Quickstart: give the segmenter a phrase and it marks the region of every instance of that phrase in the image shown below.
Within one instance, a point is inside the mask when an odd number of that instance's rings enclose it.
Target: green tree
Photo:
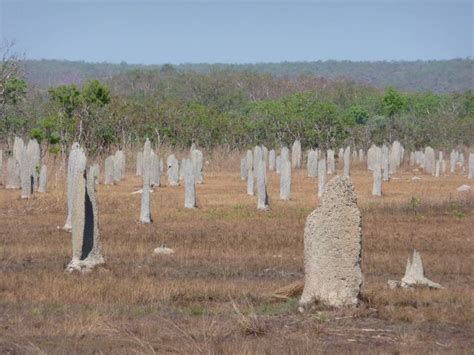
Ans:
[[[71,140],[75,139],[79,112],[81,105],[81,97],[79,88],[75,85],[65,85],[48,89],[50,99],[53,106],[53,111],[50,116],[55,116],[58,131],[60,136],[61,144],[64,150],[65,146],[71,143]]]
[[[31,131],[31,137],[36,139],[39,143],[46,142],[48,150],[53,153],[58,153],[60,150],[60,144],[61,138],[59,133],[58,116],[49,116],[38,120],[37,125]]]
[[[104,124],[100,121],[104,119],[107,112],[107,106],[111,100],[110,91],[108,87],[96,80],[93,80],[86,83],[82,89],[73,84],[49,89],[50,98],[54,105],[56,111],[53,115],[57,117],[57,128],[63,144],[69,144],[72,139],[87,143],[91,151],[98,149],[99,145],[110,142],[110,129],[108,138],[104,130]],[[95,138],[101,138],[99,143]]]
[[[382,100],[383,102],[383,108],[385,113],[388,117],[392,117],[396,114],[400,112],[405,108],[406,102],[406,98],[402,95],[391,85],[386,91],[384,96]]]
[[[7,42],[2,42],[0,45],[0,137],[8,137],[14,134],[21,134],[28,124],[28,120],[21,106],[24,102],[26,98],[27,86],[26,82],[20,76],[19,72],[20,60],[12,51],[13,45]]]
[[[59,107],[60,114],[65,116],[67,119],[72,120],[74,116],[77,112],[81,105],[81,94],[79,89],[76,85],[72,84],[70,85],[65,85],[54,88],[50,88],[48,91],[50,95],[51,100],[57,103]]]
[[[85,84],[82,90],[81,95],[84,101],[88,105],[93,106],[102,107],[110,103],[111,98],[110,95],[110,89],[106,86],[97,80],[91,80]]]
[[[369,117],[369,114],[367,110],[363,107],[359,105],[353,105],[348,108],[345,113],[345,118],[347,123],[349,124],[353,124],[364,125],[366,124]]]
[[[26,94],[27,86],[26,82],[22,79],[21,79],[16,76],[12,76],[7,80],[3,83],[0,83],[0,91],[2,94],[2,100],[3,104],[10,104],[15,105],[25,98]]]

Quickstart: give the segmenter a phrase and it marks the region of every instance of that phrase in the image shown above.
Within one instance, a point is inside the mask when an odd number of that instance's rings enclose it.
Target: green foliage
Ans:
[[[463,108],[465,112],[465,115],[469,117],[474,119],[474,92],[471,90],[467,90],[469,91],[466,91],[462,98],[463,102]]]
[[[409,204],[411,209],[415,210],[419,207],[421,206],[421,199],[416,197],[412,197]]]
[[[53,116],[49,116],[41,119],[37,122],[37,126],[31,129],[30,134],[31,137],[36,139],[40,143],[45,141],[49,147],[49,151],[54,154],[59,153],[61,149],[60,146],[61,138],[58,132],[58,121],[57,117]]]
[[[24,80],[17,77],[17,76],[13,76],[6,81],[4,91],[3,89],[4,102],[9,103],[14,105],[18,104],[20,100],[24,99],[26,95],[27,84]]]
[[[251,104],[250,112],[252,117],[256,141],[276,143],[280,142],[289,146],[298,137],[306,146],[326,148],[342,142],[347,136],[349,126],[346,124],[344,116],[340,114],[337,105],[331,102],[321,101],[315,92],[303,92],[285,96],[276,100],[267,100]]]
[[[379,115],[375,115],[370,117],[367,123],[367,127],[370,133],[371,141],[376,144],[380,145],[384,143],[386,139],[386,135],[388,123],[388,119],[386,117]]]
[[[96,105],[102,107],[109,103],[111,99],[110,96],[110,89],[106,86],[101,83],[97,80],[92,80],[86,84],[82,90],[81,94],[84,101],[89,104]]]
[[[439,113],[440,109],[442,109],[442,103],[443,99],[440,95],[436,95],[431,92],[427,92],[429,93],[415,94],[408,98],[408,101],[411,114],[412,113],[417,117],[427,117]]]
[[[337,107],[334,103],[324,102],[319,104],[315,108],[315,116],[313,120],[314,124],[314,131],[312,126],[311,128],[313,133],[312,146],[319,146],[324,149],[328,149],[331,147],[339,146],[348,135],[347,126],[345,126],[342,117],[338,112]]]
[[[102,78],[93,69],[100,68],[112,78],[103,83],[96,79],[87,81],[81,86],[71,84],[52,87],[48,90],[49,95],[33,87],[26,100],[22,99],[25,88],[19,81],[13,86],[18,88],[10,92],[22,93],[1,114],[0,133],[6,137],[16,134],[32,136],[50,145],[49,150],[59,147],[64,151],[75,140],[86,146],[91,154],[99,154],[117,145],[140,143],[148,136],[154,145],[159,142],[187,148],[193,142],[204,148],[222,146],[231,149],[244,149],[259,143],[272,149],[284,145],[289,146],[297,138],[301,140],[304,148],[336,148],[347,145],[367,149],[372,143],[383,144],[397,139],[409,149],[419,148],[430,145],[436,148],[448,149],[460,144],[471,145],[474,134],[474,95],[471,91],[455,94],[439,94],[434,92],[400,92],[393,85],[383,92],[373,87],[345,80],[331,81],[309,75],[287,78],[274,76],[262,72],[252,71],[247,67],[213,66],[199,72],[182,70],[189,67],[168,65],[144,69],[138,66],[121,65],[114,67],[89,65],[84,63],[79,66],[88,73],[87,79]],[[59,65],[58,72],[70,65],[55,61]],[[326,62],[335,68],[341,68],[337,62]],[[35,62],[35,65],[47,65],[48,62]],[[290,68],[285,64],[279,68]]]
[[[44,138],[42,130],[39,128],[33,128],[31,131],[31,138],[35,139],[39,142],[41,142],[43,139]]]
[[[97,128],[95,136],[99,140],[101,144],[107,146],[115,142],[115,137],[114,132],[115,134],[113,127],[109,125],[102,125]]]
[[[295,313],[299,306],[298,300],[295,298],[290,298],[284,303],[263,303],[259,306],[258,311],[259,314],[271,316],[279,316],[287,314]]]
[[[465,216],[465,214],[462,209],[462,205],[461,207],[458,202],[451,202],[449,207],[450,213],[453,217],[460,219],[464,218]]]
[[[355,124],[364,125],[366,124],[369,118],[369,114],[367,110],[363,107],[359,105],[353,105],[348,108],[345,113],[345,118],[346,124],[350,124],[351,125]]]
[[[1,121],[0,119],[0,132],[5,132],[5,136],[8,134],[16,133],[19,134],[23,134],[25,126],[28,124],[28,118],[20,114],[14,113],[15,114],[5,116]]]
[[[59,154],[61,150],[60,146],[59,145],[55,145],[50,147],[49,152],[55,155]]]
[[[48,140],[50,144],[55,145],[59,144],[60,142],[60,137],[58,133],[56,132],[50,132],[52,133],[48,136]]]
[[[57,103],[62,111],[63,111],[68,118],[72,118],[75,111],[80,107],[81,101],[81,94],[79,89],[76,85],[72,84],[70,85],[66,85],[60,86],[56,88],[51,88],[48,90],[52,101]]]
[[[28,121],[24,114],[23,110],[26,100],[27,86],[26,81],[19,77],[17,65],[18,61],[15,57],[9,57],[8,52],[8,47],[6,51],[0,45],[0,121],[0,137],[5,137],[10,135],[15,132],[25,133],[25,127]]]
[[[59,130],[57,117],[53,116],[49,116],[41,119],[37,122],[37,126],[31,130],[31,137],[34,138],[39,142],[46,140],[50,144],[58,144],[60,141],[60,137],[58,131]]]
[[[86,83],[82,89],[73,84],[49,89],[50,99],[52,103],[52,115],[47,119],[40,123],[45,131],[52,133],[52,127],[54,127],[54,131],[59,135],[61,143],[68,144],[73,140],[87,143],[91,152],[98,152],[99,147],[105,146],[106,147],[115,141],[114,130],[110,128],[112,124],[106,117],[107,112],[106,107],[111,101],[110,89],[105,85],[96,80],[93,80]]]
[[[188,316],[199,317],[207,315],[208,313],[207,309],[203,306],[199,304],[194,304],[196,305],[190,305],[192,306],[183,309],[182,312],[184,314]]]
[[[386,91],[383,100],[383,105],[384,111],[387,116],[392,117],[396,114],[400,112],[405,107],[406,103],[406,99],[391,85]]]

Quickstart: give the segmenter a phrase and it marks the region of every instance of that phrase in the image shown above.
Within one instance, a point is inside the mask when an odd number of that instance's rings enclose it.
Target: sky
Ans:
[[[420,60],[462,58],[473,57],[474,0],[337,0],[333,1],[245,0],[197,1],[185,0],[95,0],[62,0],[0,0],[0,38],[15,42],[15,50],[29,59],[61,59],[103,62],[147,64],[180,63],[240,63],[329,60]]]

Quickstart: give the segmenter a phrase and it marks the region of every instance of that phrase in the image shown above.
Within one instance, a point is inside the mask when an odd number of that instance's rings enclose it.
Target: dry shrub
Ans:
[[[266,327],[264,322],[261,317],[256,314],[254,307],[250,302],[247,302],[247,310],[245,313],[239,309],[235,302],[231,300],[235,316],[236,321],[244,335],[248,335],[261,336],[265,334]]]

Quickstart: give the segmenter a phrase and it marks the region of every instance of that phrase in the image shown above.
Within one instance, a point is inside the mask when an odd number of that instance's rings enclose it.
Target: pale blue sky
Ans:
[[[167,63],[202,62],[246,63],[261,62],[335,60],[390,60],[443,59],[473,57],[473,1],[459,0],[405,0],[399,1],[383,0],[375,1],[339,0],[330,2],[314,1],[263,0],[259,1],[239,0],[208,1],[160,0],[114,1],[110,0],[88,1],[31,0],[25,1],[0,0],[0,37],[16,41],[16,51],[24,52],[27,58],[59,59],[157,64]]]

